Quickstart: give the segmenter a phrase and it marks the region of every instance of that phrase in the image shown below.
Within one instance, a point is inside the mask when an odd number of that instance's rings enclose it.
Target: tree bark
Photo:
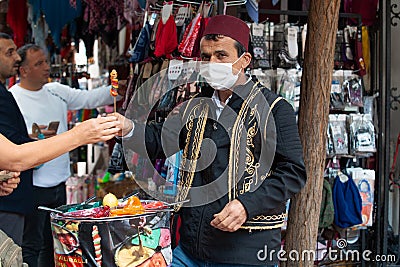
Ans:
[[[308,179],[305,188],[291,200],[291,204],[285,243],[285,248],[287,261],[282,265],[299,267],[306,266],[313,266],[313,258],[307,256],[306,250],[315,252],[318,229],[319,215],[322,195],[323,179],[326,151],[326,138],[329,110],[330,94],[334,61],[334,52],[340,5],[340,0],[311,0],[308,21],[308,27],[300,97],[299,127]],[[299,258],[295,262],[290,258]]]

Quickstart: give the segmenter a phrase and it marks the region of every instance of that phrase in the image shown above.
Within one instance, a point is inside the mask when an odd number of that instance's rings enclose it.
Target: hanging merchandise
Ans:
[[[362,80],[363,79],[356,77],[344,81],[343,86],[343,91],[345,94],[345,100],[349,105],[354,106],[362,107],[363,105],[363,89]]]
[[[371,153],[376,152],[375,139],[375,132],[374,127],[371,116],[368,114],[351,114],[349,118],[350,137],[351,147],[351,151],[354,155],[354,153]]]
[[[294,65],[298,64],[297,58],[298,54],[298,47],[297,40],[298,40],[297,36],[299,31],[299,27],[295,26],[290,26],[290,24],[285,24],[284,29],[284,40],[280,49],[278,56],[282,63],[285,64]]]
[[[178,79],[179,76],[181,75],[183,67],[183,61],[179,60],[171,60],[169,64],[168,71],[168,78],[170,81]]]
[[[318,227],[321,228],[325,228],[331,226],[334,221],[334,208],[332,196],[332,188],[329,182],[325,179],[324,178],[323,186],[322,199],[320,211],[319,223]]]
[[[363,92],[364,90],[363,83],[363,79],[356,75],[350,70],[338,70],[334,72],[332,79],[332,83],[330,97],[330,109],[338,111],[347,111],[358,112],[360,107],[363,107]]]
[[[179,8],[177,13],[175,17],[175,22],[177,27],[180,27],[184,25],[186,20],[191,17],[191,8],[189,4],[185,4]]]
[[[166,56],[167,58],[171,58],[171,55],[177,47],[178,45],[177,35],[177,31],[174,17],[172,15],[172,10],[173,2],[165,2],[162,11],[161,20],[158,25],[157,30],[155,42],[155,48],[154,55],[157,57]]]
[[[346,155],[349,153],[348,146],[348,137],[346,129],[346,115],[342,114],[330,114],[329,117],[329,123],[328,125],[333,142],[334,151],[336,155]]]
[[[119,28],[119,19],[124,17],[123,13],[124,11],[124,1],[104,0],[83,0],[87,5],[85,13],[88,13],[85,17],[85,21],[89,23],[88,29],[89,33],[98,33],[102,36],[102,41],[110,47],[114,47],[116,45],[117,35]],[[51,2],[59,2],[57,1],[48,1]],[[57,14],[57,12],[52,12]]]
[[[130,51],[131,57],[129,58],[129,62],[133,63],[137,63],[142,61],[146,58],[148,57],[148,56],[150,45],[151,27],[148,21],[145,21],[144,27],[142,29],[132,51]]]
[[[123,14],[125,19],[131,24],[133,23],[132,19],[136,16],[137,16],[137,12],[141,12],[144,8],[138,0],[124,0],[124,7]]]
[[[264,28],[265,26],[263,24],[253,23],[251,25],[252,40],[253,48],[254,59],[265,59],[266,57],[266,48],[265,44],[266,44],[264,36]]]
[[[344,0],[344,11],[348,13],[353,13],[360,14],[361,16],[363,25],[370,26],[372,26],[377,20],[377,13],[379,0]]]
[[[350,30],[350,26],[347,26],[344,30],[344,42],[343,44],[344,48],[342,49],[343,53],[343,58],[341,59],[345,62],[351,62],[348,64],[351,64],[354,58],[353,56],[353,52],[351,48],[350,36],[351,36]]]
[[[360,193],[362,201],[362,221],[363,219],[362,226],[372,226],[373,220],[373,212],[374,196],[375,174],[374,170],[363,169],[359,170],[358,169],[351,172],[351,175]]]
[[[330,108],[333,109],[339,110],[343,110],[345,105],[344,100],[344,95],[342,89],[342,84],[343,74],[340,74],[344,71],[335,71],[332,77],[332,81],[330,97]]]
[[[301,72],[295,69],[288,69],[290,70],[285,70],[284,74],[281,79],[280,84],[278,88],[277,94],[283,97],[291,104],[293,108],[296,113],[297,114],[299,110],[300,98],[300,86]]]
[[[60,48],[61,46],[61,33],[66,24],[71,22],[82,14],[82,3],[80,0],[76,0],[76,4],[75,8],[71,6],[69,1],[53,1],[33,0],[29,0],[33,7],[34,17],[34,23],[36,23],[38,18],[42,15],[40,14],[43,13],[47,22],[49,26],[51,35],[55,44]],[[56,10],[63,11],[61,12],[53,12]]]
[[[198,55],[193,55],[193,50],[195,46],[196,41],[200,41],[201,36],[200,35],[200,31],[203,15],[203,11],[205,3],[203,2],[202,2],[196,15],[189,25],[187,27],[184,34],[181,42],[178,47],[178,51],[184,56],[187,57],[191,57],[196,56]]]
[[[246,7],[248,14],[252,20],[256,23],[260,22],[259,21],[259,12],[258,1],[256,0],[248,0],[246,3]]]
[[[351,177],[339,172],[335,179],[332,192],[333,202],[335,210],[334,217],[334,223],[341,228],[345,228],[361,224],[362,222],[362,202],[360,194],[356,185]]]
[[[205,28],[207,25],[210,18],[209,17],[211,11],[213,11],[211,3],[209,3],[205,2],[203,5],[201,22],[200,24],[200,28],[196,39],[194,44],[191,56],[193,58],[200,58],[200,43],[202,36],[203,38]]]
[[[25,0],[13,0],[8,2],[7,23],[14,32],[13,38],[14,36],[14,41],[17,47],[20,47],[25,44],[25,38],[27,34],[28,22],[27,23],[28,8]]]
[[[326,147],[327,145],[326,152],[326,156],[329,157],[333,157],[335,153],[334,150],[334,145],[332,136],[329,125],[327,128],[327,132]]]
[[[355,61],[357,68],[357,74],[360,76],[364,76],[366,73],[366,66],[363,55],[362,34],[361,28],[358,28],[354,38],[355,44]]]
[[[362,42],[362,53],[363,55],[366,72],[366,76],[364,78],[364,85],[365,91],[369,93],[371,90],[370,78],[371,70],[371,54],[370,43],[369,32],[368,27],[364,26],[362,28],[362,38],[361,36]]]
[[[182,40],[185,32],[192,19],[193,10],[191,6],[188,4],[183,5],[185,6],[180,7],[176,16],[177,29],[178,35],[178,43],[181,43]]]

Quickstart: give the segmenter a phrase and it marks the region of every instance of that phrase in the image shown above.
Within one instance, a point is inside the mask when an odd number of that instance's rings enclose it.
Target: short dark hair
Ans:
[[[0,39],[5,39],[9,40],[13,38],[8,34],[3,32],[0,32]]]
[[[247,52],[246,48],[240,43],[235,40],[235,41],[234,45],[238,53],[238,57],[240,57],[243,53]],[[227,36],[217,34],[208,34],[204,36],[205,40],[210,40],[217,41],[222,38]]]
[[[25,62],[27,54],[28,51],[30,50],[35,51],[39,51],[44,49],[38,45],[34,44],[26,44],[18,49],[17,52],[21,58],[20,65],[21,65]]]

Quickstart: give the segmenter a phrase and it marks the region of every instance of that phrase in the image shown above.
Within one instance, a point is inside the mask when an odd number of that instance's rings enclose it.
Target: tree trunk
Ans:
[[[313,266],[313,258],[307,256],[306,250],[315,252],[317,237],[320,207],[322,195],[323,179],[326,151],[326,138],[329,110],[330,94],[334,61],[334,52],[340,5],[340,0],[311,0],[308,21],[308,28],[301,88],[299,122],[299,130],[303,147],[304,159],[308,178],[305,188],[291,200],[291,205],[286,236],[285,247],[286,252],[285,257],[287,259],[286,266]],[[298,256],[298,261],[291,261]]]

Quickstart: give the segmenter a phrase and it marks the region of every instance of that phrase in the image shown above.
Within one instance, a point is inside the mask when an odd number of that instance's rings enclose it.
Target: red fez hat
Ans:
[[[246,23],[239,19],[235,17],[227,15],[216,15],[218,16],[211,17],[204,31],[203,35],[213,34],[222,35],[229,37],[235,40],[245,47],[246,50],[248,50],[249,36],[250,30]]]

